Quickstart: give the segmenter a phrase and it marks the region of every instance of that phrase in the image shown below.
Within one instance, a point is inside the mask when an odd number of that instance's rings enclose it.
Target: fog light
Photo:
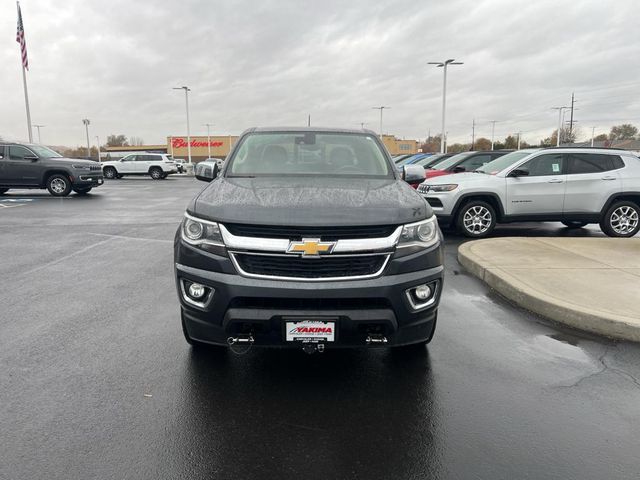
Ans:
[[[432,292],[431,288],[427,285],[422,285],[415,288],[414,293],[417,299],[422,300],[426,300],[430,298],[432,294]]]
[[[206,288],[203,285],[195,283],[193,283],[189,286],[188,291],[188,293],[191,298],[196,299],[200,299],[205,296],[206,292]]]

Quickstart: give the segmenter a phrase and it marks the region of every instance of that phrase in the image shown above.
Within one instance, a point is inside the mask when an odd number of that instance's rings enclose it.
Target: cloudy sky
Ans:
[[[204,123],[213,123],[215,134],[236,134],[253,125],[305,125],[309,114],[313,125],[355,127],[366,121],[367,127],[378,131],[378,112],[371,107],[385,104],[383,131],[407,138],[422,138],[440,131],[442,70],[426,63],[454,58],[465,63],[449,69],[447,125],[450,141],[470,142],[472,120],[476,118],[476,136],[491,136],[490,120],[496,120],[496,139],[520,130],[529,142],[551,135],[559,117],[551,107],[569,105],[572,91],[577,98],[575,117],[585,139],[596,125],[596,134],[624,122],[640,124],[640,39],[637,2],[633,0],[602,1],[578,0],[451,0],[445,1],[295,0],[166,0],[162,1],[86,0],[25,0],[21,1],[30,65],[27,75],[33,123],[47,125],[42,130],[43,144],[75,146],[86,143],[82,118],[91,119],[91,137],[122,133],[143,138],[146,143],[164,143],[166,136],[186,134],[184,95],[173,86],[190,86],[191,134],[206,134]],[[0,137],[24,140],[27,136],[19,50],[16,40],[16,5],[10,0],[2,0],[0,7]]]

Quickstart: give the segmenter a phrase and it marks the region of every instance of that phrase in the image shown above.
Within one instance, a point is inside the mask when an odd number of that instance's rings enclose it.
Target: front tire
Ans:
[[[462,207],[457,216],[456,224],[458,231],[467,237],[474,238],[482,238],[487,236],[494,230],[496,223],[496,213],[494,208],[489,204],[483,201],[477,200],[471,200]]]
[[[105,167],[103,173],[105,178],[108,179],[114,179],[119,178],[116,169],[112,167]]]
[[[157,180],[163,179],[162,175],[163,177],[164,172],[159,168],[155,167],[150,169],[149,173],[152,179]]]
[[[640,207],[634,202],[625,200],[616,202],[608,209],[600,222],[600,227],[605,234],[610,237],[616,237],[627,238],[635,236],[640,229]]]
[[[68,196],[71,191],[72,187],[69,178],[64,175],[60,174],[55,174],[50,176],[47,180],[46,185],[47,189],[52,196],[61,197]]]
[[[85,195],[91,191],[92,189],[92,187],[83,187],[85,188],[74,187],[73,190],[76,194],[81,195]]]

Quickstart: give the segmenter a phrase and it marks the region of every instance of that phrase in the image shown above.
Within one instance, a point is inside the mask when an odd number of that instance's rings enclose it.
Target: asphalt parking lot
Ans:
[[[340,351],[308,356],[299,351],[253,349],[245,355],[194,354],[182,338],[172,268],[173,235],[187,203],[205,184],[189,178],[170,177],[166,180],[126,179],[109,182],[85,197],[52,198],[44,191],[11,191],[0,199],[0,385],[0,424],[3,440],[0,449],[0,479],[314,478],[419,479],[625,479],[638,478],[640,467],[640,346],[614,342],[563,329],[510,305],[461,269],[455,255],[462,238],[447,234],[446,281],[435,339],[425,352],[408,354],[393,350]],[[557,224],[499,227],[496,235],[602,235],[596,227],[573,232]]]

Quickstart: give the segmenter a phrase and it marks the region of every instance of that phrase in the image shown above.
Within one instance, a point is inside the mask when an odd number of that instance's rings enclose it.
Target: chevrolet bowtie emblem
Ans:
[[[333,250],[335,248],[336,242],[321,242],[320,239],[309,239],[303,238],[302,241],[291,241],[288,247],[287,253],[301,254],[305,257],[318,257],[322,254],[330,254]]]

